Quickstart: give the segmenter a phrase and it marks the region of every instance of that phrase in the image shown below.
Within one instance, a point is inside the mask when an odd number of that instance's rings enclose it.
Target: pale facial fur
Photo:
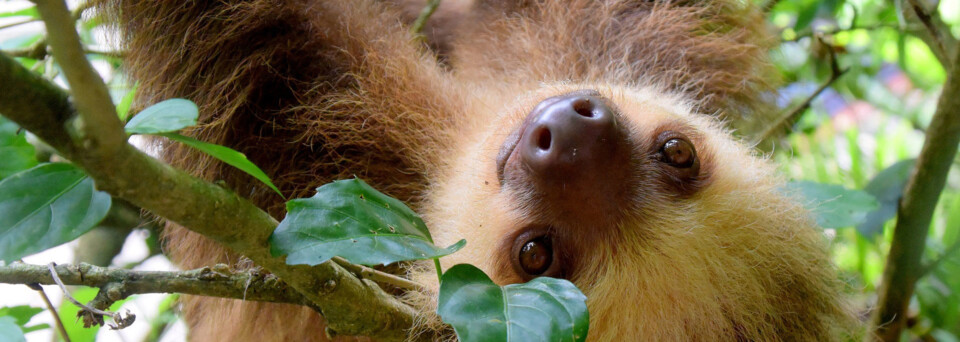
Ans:
[[[592,227],[576,234],[602,234],[606,237],[574,257],[577,266],[564,274],[587,294],[591,318],[590,339],[596,341],[620,340],[630,337],[651,340],[818,340],[836,336],[846,321],[832,269],[826,257],[825,242],[804,211],[782,193],[781,182],[767,161],[752,156],[750,150],[730,138],[711,117],[696,114],[679,98],[650,87],[632,88],[554,83],[522,96],[504,112],[479,112],[474,135],[465,136],[456,149],[459,154],[428,197],[424,215],[437,243],[444,246],[462,239],[469,241],[464,249],[441,260],[445,268],[464,262],[478,266],[500,285],[526,281],[508,262],[513,256],[506,240],[535,222],[511,190],[502,188],[497,176],[495,158],[505,138],[541,99],[581,89],[595,89],[620,109],[618,118],[628,126],[633,139],[654,136],[665,127],[687,127],[707,175],[704,186],[688,197],[670,193],[651,184],[637,191],[630,203],[597,203],[593,205],[622,207],[627,212],[615,227]],[[427,271],[417,278],[436,284]]]

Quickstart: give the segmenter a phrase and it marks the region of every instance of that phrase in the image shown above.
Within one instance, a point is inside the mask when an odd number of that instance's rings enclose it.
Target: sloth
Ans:
[[[191,99],[200,106],[200,125],[184,134],[239,150],[265,171],[288,198],[308,197],[315,187],[340,178],[358,177],[420,212],[439,246],[466,238],[466,248],[442,259],[445,266],[474,263],[501,286],[545,276],[569,279],[585,293],[591,318],[589,341],[650,340],[822,341],[850,338],[854,320],[843,297],[843,287],[827,254],[826,241],[802,207],[783,191],[774,167],[731,133],[747,134],[773,113],[764,102],[776,81],[766,54],[771,42],[760,12],[749,3],[732,0],[657,2],[631,0],[445,1],[426,29],[427,45],[407,28],[423,2],[234,0],[185,2],[109,0],[101,7],[122,32],[127,74],[139,83],[138,107],[176,96]],[[307,307],[185,296],[182,310],[192,340],[279,341],[325,341],[322,317]],[[158,142],[164,160],[203,178],[223,183],[280,219],[284,214],[283,199],[249,176],[180,145]],[[255,267],[250,261],[171,223],[165,230],[165,251],[180,267],[193,268],[224,262],[238,269]],[[424,313],[410,334],[431,333],[453,338],[435,315],[437,282],[435,274],[416,265],[405,268],[408,276],[425,285],[426,290],[401,296]]]

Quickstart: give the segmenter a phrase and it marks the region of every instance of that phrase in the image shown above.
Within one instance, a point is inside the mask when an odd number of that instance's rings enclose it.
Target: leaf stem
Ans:
[[[27,286],[39,293],[45,304],[45,305],[52,315],[56,324],[59,333],[65,342],[71,342],[71,340],[56,309],[43,289],[38,283],[32,283]]]
[[[442,270],[439,258],[433,258],[437,274],[438,280],[438,284],[442,278]]]

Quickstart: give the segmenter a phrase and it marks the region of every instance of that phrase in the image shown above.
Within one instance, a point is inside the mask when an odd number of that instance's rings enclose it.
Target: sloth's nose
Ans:
[[[618,122],[616,113],[597,92],[589,91],[579,91],[543,100],[529,113],[514,151],[516,163],[505,167],[504,183],[518,190],[550,219],[579,224],[604,224],[618,212],[629,191],[629,176],[632,170],[630,158],[632,147],[623,126]]]
[[[621,139],[621,131],[613,111],[602,99],[596,96],[577,94],[569,94],[543,100],[529,115],[518,146],[521,160],[532,171],[543,177],[557,178],[572,181],[571,177],[580,173],[586,170],[608,165],[615,156],[611,153]]]

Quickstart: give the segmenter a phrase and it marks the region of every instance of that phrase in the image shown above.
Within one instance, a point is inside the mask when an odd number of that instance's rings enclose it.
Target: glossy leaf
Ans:
[[[36,166],[37,162],[35,155],[35,149],[25,138],[26,132],[20,130],[19,126],[0,115],[0,180],[13,174],[30,168]]]
[[[399,261],[435,258],[453,253],[464,246],[464,240],[446,248],[440,248],[434,245],[428,230],[420,217],[400,201],[377,191],[358,178],[331,182],[317,189],[317,193],[311,198],[295,199],[287,202],[287,215],[270,237],[272,255],[288,255],[286,263],[316,265],[338,255],[354,263],[368,265],[386,264]]]
[[[840,185],[827,184],[805,181],[797,181],[786,184],[788,191],[795,191],[804,197],[803,203],[813,214],[818,225],[824,228],[838,228],[854,226],[864,222],[868,213],[878,208],[878,203],[875,197],[863,191],[846,188]]]
[[[41,165],[6,178],[0,182],[0,260],[11,261],[72,240],[93,228],[105,216],[111,205],[111,199],[108,194],[95,190],[93,181],[79,169],[69,164],[61,163],[52,163]]]
[[[129,134],[156,134],[179,131],[181,129],[196,125],[199,112],[197,106],[190,100],[176,98],[166,100],[155,104],[143,110],[133,117],[125,126],[125,131]]]
[[[585,303],[586,297],[568,280],[544,277],[536,278],[527,283],[498,286],[481,270],[471,265],[462,264],[451,267],[442,277],[437,312],[445,322],[453,326],[460,340],[464,342],[485,341],[585,341],[589,326],[589,314]]]
[[[21,329],[16,323],[14,317],[8,317],[0,316],[0,342],[21,342],[25,341],[24,333]]]
[[[266,185],[275,192],[283,197],[278,188],[272,182],[266,174],[243,154],[237,151],[224,146],[203,142],[192,138],[174,133],[160,134],[170,139],[190,146],[242,171],[252,176]]]
[[[873,237],[881,232],[885,223],[896,215],[900,198],[902,197],[904,188],[916,161],[915,159],[908,159],[896,163],[880,172],[864,187],[864,191],[876,197],[878,204],[878,208],[866,214],[865,221],[857,226],[857,230],[866,237]]]

